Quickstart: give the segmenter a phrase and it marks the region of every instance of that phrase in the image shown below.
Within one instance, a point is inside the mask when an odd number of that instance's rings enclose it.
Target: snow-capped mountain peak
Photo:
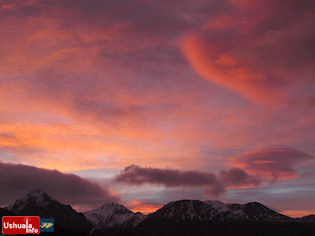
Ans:
[[[198,221],[221,222],[278,222],[294,220],[289,217],[283,215],[259,203],[255,202],[244,204],[226,204],[222,202],[209,200],[204,202],[197,200],[181,200],[179,201],[171,202],[160,209],[154,213],[150,215],[151,219],[155,217],[168,219],[174,221]]]
[[[103,203],[103,205],[96,209],[85,212],[84,214],[89,221],[97,228],[101,228],[102,229],[118,227],[131,228],[135,227],[139,223],[146,217],[140,213],[134,213],[122,205],[117,203],[109,202]]]
[[[46,207],[52,202],[59,202],[55,200],[54,200],[46,193],[42,190],[38,188],[34,188],[36,189],[33,189],[20,199],[16,200],[14,204],[7,207],[8,210],[15,212],[19,212],[24,209],[27,205],[31,204],[32,205],[36,205],[36,207],[41,207],[45,208]]]
[[[60,230],[82,233],[85,232],[90,232],[91,228],[91,224],[87,220],[82,213],[77,212],[69,205],[62,204],[59,201],[52,199],[47,193],[37,188],[32,190],[20,199],[16,200],[14,204],[7,207],[6,209],[15,214],[20,215],[31,215],[38,216],[46,218],[55,218],[55,226]]]
[[[174,201],[167,204],[163,207],[155,212],[156,213],[151,214],[151,217],[157,217],[169,219],[175,221],[206,221],[210,220],[215,216],[216,212],[216,211],[213,207],[198,200],[181,200],[177,201]]]
[[[120,214],[127,213],[132,213],[131,211],[122,205],[114,202],[106,202],[108,203],[104,203],[102,206],[95,210],[96,211],[109,214],[118,213],[122,213]]]

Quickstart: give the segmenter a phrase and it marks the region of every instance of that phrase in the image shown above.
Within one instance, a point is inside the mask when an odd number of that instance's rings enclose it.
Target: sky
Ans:
[[[5,206],[35,187],[40,187],[59,200],[73,205],[75,209],[84,210],[99,206],[106,201],[121,202],[132,210],[148,213],[171,201],[182,199],[217,199],[228,203],[257,201],[291,216],[299,216],[315,213],[315,206],[311,199],[315,199],[315,33],[313,29],[315,18],[315,2],[311,0],[166,0],[53,0],[0,0],[0,187],[5,194],[0,197],[0,206]]]

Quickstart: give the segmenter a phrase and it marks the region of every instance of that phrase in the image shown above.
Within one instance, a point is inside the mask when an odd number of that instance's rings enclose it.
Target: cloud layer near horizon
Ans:
[[[312,156],[297,150],[285,148],[270,148],[247,152],[231,158],[231,165],[237,167],[222,171],[217,175],[211,172],[193,171],[184,171],[173,169],[166,169],[146,167],[142,167],[135,165],[127,166],[114,178],[114,182],[133,185],[152,184],[162,185],[168,188],[173,187],[203,187],[205,195],[218,197],[226,192],[228,188],[252,188],[258,187],[270,180],[274,182],[277,180],[295,179],[299,177],[297,173],[297,167],[304,163],[304,167],[308,165],[303,162],[312,160]]]
[[[286,148],[271,148],[269,149],[264,149],[251,151],[244,153],[232,158],[231,164],[237,167],[242,168],[250,173],[263,176],[265,178],[273,180],[284,179],[293,179],[298,177],[297,168],[302,164],[307,167],[307,161],[312,160],[312,156],[303,152],[297,150]]]
[[[12,204],[14,200],[20,198],[34,188],[40,188],[49,194],[49,195],[63,203],[78,205],[81,207],[96,207],[107,201],[118,201],[120,200],[109,193],[111,192],[97,184],[73,174],[68,174],[62,173],[56,170],[52,170],[17,164],[1,163],[0,161],[0,187],[1,191],[0,200],[0,204],[2,205]]]
[[[158,184],[167,187],[203,187],[206,195],[218,197],[226,192],[226,187],[256,186],[260,185],[260,179],[256,177],[248,175],[248,174],[240,169],[235,168],[227,171],[221,171],[219,178],[213,173],[209,172],[191,171],[183,171],[171,169],[146,168],[134,165],[133,165],[127,167],[113,179],[116,182],[133,185],[150,184]]]

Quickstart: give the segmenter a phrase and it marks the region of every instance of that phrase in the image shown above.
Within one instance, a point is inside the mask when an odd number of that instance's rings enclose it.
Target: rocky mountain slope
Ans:
[[[259,203],[255,202],[244,204],[225,204],[219,201],[207,201],[203,202],[198,200],[181,200],[168,203],[160,209],[151,214],[138,225],[134,230],[135,235],[149,236],[168,235],[191,235],[206,236],[210,235],[231,236],[245,236],[249,235],[262,236],[277,236],[281,235],[292,236],[310,236],[315,235],[315,225],[308,223],[302,223],[301,220],[291,218],[281,214]],[[312,220],[312,216],[303,220]]]
[[[275,235],[310,236],[315,235],[315,215],[311,215],[300,218],[291,218],[281,214],[257,202],[252,202],[245,204],[228,204],[218,201],[181,200],[170,202],[155,212],[146,216],[140,213],[134,213],[122,205],[117,203],[106,203],[96,209],[88,211],[82,214],[76,211],[69,205],[63,204],[47,195],[46,193],[38,189],[34,189],[5,209],[0,208],[0,216],[9,215],[37,215],[41,217],[55,219],[55,233],[50,233],[50,235],[89,235],[93,236],[104,235],[131,235],[135,236],[139,235],[143,236],[172,235],[240,235],[244,236],[249,235]]]
[[[219,201],[207,201],[203,202],[198,200],[182,200],[169,203],[148,217],[153,218],[161,218],[168,219],[174,221],[205,221],[217,223],[232,222],[290,222],[295,220],[287,216],[281,214],[259,203],[255,202],[244,204],[225,204]]]
[[[55,218],[55,230],[60,233],[55,235],[61,235],[63,231],[64,233],[69,235],[72,233],[78,235],[85,235],[90,232],[92,227],[83,214],[76,211],[69,205],[65,205],[54,199],[53,199],[44,192],[39,189],[34,189],[28,193],[23,197],[15,201],[16,202],[5,209],[17,215],[24,215],[39,216],[45,218]]]
[[[94,228],[102,229],[115,228],[119,228],[129,229],[133,228],[142,221],[145,217],[141,212],[135,213],[131,211],[122,205],[115,203],[105,203],[100,207],[96,209],[85,212],[84,214],[89,221],[96,227]]]

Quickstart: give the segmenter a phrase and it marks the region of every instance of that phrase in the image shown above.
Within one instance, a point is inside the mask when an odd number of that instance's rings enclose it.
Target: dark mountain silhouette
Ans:
[[[315,215],[307,215],[309,216],[305,216],[303,217],[298,219],[298,221],[302,222],[303,223],[308,223],[315,224]]]
[[[0,208],[0,218],[2,218],[4,216],[12,216],[17,215],[12,212],[6,209],[2,208]],[[1,221],[0,224],[2,223]]]
[[[45,218],[55,218],[55,235],[86,235],[90,232],[92,227],[83,214],[79,213],[72,209],[71,205],[65,205],[53,199],[44,192],[39,189],[34,189],[20,199],[16,200],[14,204],[6,208],[8,210],[18,215],[28,215],[39,216]]]
[[[0,208],[0,216],[1,220],[4,215],[5,216],[12,216],[16,215],[14,213],[7,210],[3,208]],[[0,222],[0,227],[2,230],[2,220]],[[0,235],[3,235],[1,230]]]
[[[151,218],[161,218],[168,219],[172,221],[190,221],[192,222],[207,221],[215,223],[242,222],[287,222],[294,221],[294,219],[278,213],[259,203],[255,202],[244,204],[225,204],[219,201],[207,201],[203,202],[198,200],[181,200],[179,201],[171,202],[166,205],[149,216]]]
[[[76,212],[70,205],[65,205],[51,198],[44,192],[36,188],[20,199],[16,200],[14,204],[4,209],[0,207],[0,216],[9,215],[37,215],[42,217],[55,219],[55,232],[45,234],[54,235],[78,235],[105,236],[118,235],[133,236],[181,235],[187,236],[196,235],[245,236],[249,235],[262,236],[315,236],[315,215],[311,215],[300,218],[291,218],[281,214],[257,202],[253,202],[245,204],[227,204],[217,201],[182,200],[170,202],[157,211],[146,216],[140,213],[134,213],[122,205],[115,203],[106,203],[96,209],[84,213],[84,214]]]
[[[259,203],[255,202],[244,204],[227,204],[217,201],[206,201],[204,202],[196,200],[182,200],[171,202],[150,215],[133,230],[135,234],[144,236],[167,235],[200,235],[245,236],[249,235],[262,236],[268,235],[269,236],[310,236],[315,235],[315,226],[309,223],[301,223],[300,221],[281,214]]]

